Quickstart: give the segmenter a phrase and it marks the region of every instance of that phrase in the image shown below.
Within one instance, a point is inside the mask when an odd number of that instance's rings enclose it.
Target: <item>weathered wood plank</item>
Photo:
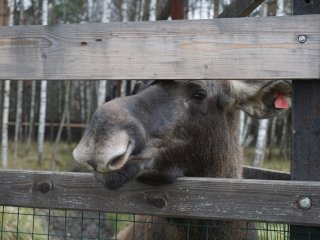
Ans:
[[[112,212],[161,215],[166,216],[220,219],[243,219],[255,221],[271,221],[287,223],[320,225],[320,182],[273,181],[205,178],[181,178],[174,184],[156,187],[134,182],[129,183],[125,186],[117,190],[108,190],[95,180],[92,174],[78,173],[62,173],[22,171],[1,171],[0,172],[0,205],[46,208],[95,210]],[[302,210],[297,207],[297,200],[302,196],[309,196],[312,200],[312,208],[308,210]],[[150,203],[155,203],[156,207]]]
[[[306,81],[294,80],[293,85],[292,127],[293,132],[292,137],[292,151],[291,176],[293,180],[308,181],[320,181],[320,116],[320,97],[319,93],[320,89],[320,82],[312,81]],[[291,225],[290,228],[291,232],[290,235],[292,240],[302,240],[306,239],[313,240],[318,240],[320,235],[320,227],[304,227]],[[297,0],[293,0],[293,14],[320,14],[320,0],[305,1]]]
[[[226,6],[224,10],[222,12],[218,17],[221,18],[240,17],[246,17],[264,1],[265,0],[233,0],[230,5]]]
[[[285,172],[281,171],[270,170],[270,169],[259,168],[248,166],[244,166],[243,169],[243,178],[248,179],[254,179],[273,180],[290,180],[291,178],[290,173]]]
[[[28,26],[0,27],[0,79],[280,79],[319,79],[320,65],[320,16],[316,15],[301,16],[203,20],[142,22],[95,24],[58,25],[54,26]],[[296,40],[300,34],[306,35],[308,40],[304,43],[300,43]]]

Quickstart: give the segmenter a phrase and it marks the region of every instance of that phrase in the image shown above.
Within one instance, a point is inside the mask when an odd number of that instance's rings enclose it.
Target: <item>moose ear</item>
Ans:
[[[232,83],[232,87],[236,94],[237,104],[238,108],[242,110],[252,117],[259,118],[270,118],[275,116],[281,112],[291,107],[292,86],[290,81],[280,80],[264,80],[260,81],[252,80],[233,80]]]

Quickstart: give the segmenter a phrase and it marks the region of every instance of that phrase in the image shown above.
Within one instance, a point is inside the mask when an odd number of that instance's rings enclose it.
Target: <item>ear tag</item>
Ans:
[[[288,109],[288,103],[285,99],[283,94],[282,93],[278,93],[274,102],[274,105],[276,109]]]

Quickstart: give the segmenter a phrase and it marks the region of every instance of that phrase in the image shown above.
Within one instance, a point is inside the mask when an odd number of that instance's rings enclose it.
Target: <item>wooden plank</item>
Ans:
[[[229,5],[225,7],[221,14],[219,14],[218,18],[222,18],[241,17],[246,17],[264,1],[265,0],[233,0]]]
[[[95,180],[91,173],[63,173],[1,170],[0,175],[0,205],[5,205],[42,208],[75,209],[93,210],[111,212],[145,214],[180,217],[220,219],[242,219],[256,221],[271,221],[284,223],[320,225],[320,182],[271,181],[234,179],[194,178],[179,178],[176,183],[169,185],[156,187],[135,182],[131,182],[117,190],[108,190]],[[297,200],[302,196],[309,196],[312,200],[312,208],[308,210],[302,210],[297,207]]]
[[[291,174],[292,180],[307,181],[320,181],[320,103],[320,82],[316,81],[309,81],[295,80],[293,83],[293,104],[292,109],[293,113],[292,115],[293,119],[292,126],[293,130],[292,141],[292,151]],[[290,227],[292,240],[302,240],[307,239],[314,240],[318,240],[320,236],[320,227],[304,227],[291,225]]]
[[[293,104],[292,108],[293,114],[293,130],[291,175],[293,180],[310,181],[320,181],[320,94],[319,96],[320,88],[320,82],[316,81],[302,81],[297,80],[293,82]]]
[[[291,178],[290,173],[285,172],[281,171],[270,170],[270,169],[259,168],[248,166],[244,166],[243,169],[243,178],[248,179],[254,179],[273,180],[290,180]]]
[[[28,26],[0,27],[0,79],[175,79],[299,79],[304,78],[319,79],[320,63],[320,15],[310,15],[308,16],[299,16],[256,18],[174,21],[138,22],[98,24],[86,24],[43,26]],[[304,44],[297,41],[298,35],[307,35],[307,40]]]
[[[312,14],[318,14],[320,13],[319,8],[320,10],[320,0],[293,0],[293,12],[295,15]]]
[[[293,113],[292,118],[292,126],[293,130],[292,139],[292,153],[291,174],[292,180],[309,181],[320,181],[320,101],[320,97],[319,93],[320,89],[320,82],[312,81],[305,81],[295,80],[293,83],[293,104],[292,109]],[[291,240],[302,240],[306,239],[313,240],[318,240],[320,237],[320,227],[305,227],[290,225],[290,232]],[[293,14],[320,14],[320,0],[305,1],[297,0],[293,0]]]

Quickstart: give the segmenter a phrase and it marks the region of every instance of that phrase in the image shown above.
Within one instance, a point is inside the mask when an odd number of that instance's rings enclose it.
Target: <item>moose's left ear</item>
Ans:
[[[275,116],[281,112],[291,107],[292,86],[290,81],[280,80],[263,80],[259,81],[253,80],[233,80],[232,83],[232,87],[236,94],[237,103],[238,108],[242,110],[252,117],[259,118],[270,118]]]

